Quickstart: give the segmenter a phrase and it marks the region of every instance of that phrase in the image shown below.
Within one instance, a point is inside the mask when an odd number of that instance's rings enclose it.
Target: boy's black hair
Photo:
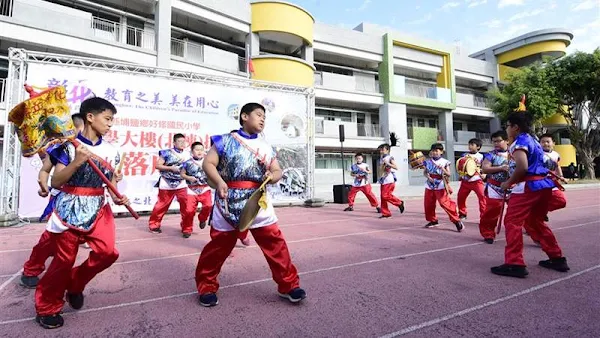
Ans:
[[[439,143],[436,143],[432,144],[430,149],[431,151],[434,150],[439,150],[444,151],[444,149],[443,144]]]
[[[519,127],[521,133],[530,133],[532,124],[532,118],[531,114],[526,111],[521,111],[519,112],[512,112],[507,116],[506,121],[510,123]]]
[[[194,141],[196,142],[193,142],[190,149],[192,149],[192,150],[197,146],[203,146],[203,143],[199,141]]]
[[[116,107],[109,101],[103,98],[97,97],[92,97],[85,100],[81,103],[79,115],[83,118],[84,122],[87,123],[86,115],[90,113],[94,115],[98,115],[107,110],[111,111],[114,114],[118,113]]]
[[[84,123],[85,120],[83,115],[80,113],[76,113],[71,116],[74,123],[77,121],[75,120],[80,120],[81,123]]]
[[[552,135],[553,134],[546,133],[544,134],[542,134],[539,139],[540,139],[540,142],[542,138],[550,138],[554,143],[554,139]]]
[[[239,123],[242,127],[243,125],[242,114],[249,114],[256,109],[262,109],[265,113],[266,111],[266,110],[264,106],[258,103],[246,103],[241,109],[239,115]]]
[[[356,153],[354,156],[355,158],[359,156],[363,157],[364,159],[364,155],[363,154],[359,152],[360,153]]]
[[[173,142],[174,142],[181,138],[185,138],[185,136],[183,134],[179,133],[178,133],[174,135],[173,138]]]
[[[495,132],[491,135],[491,136],[490,140],[494,140],[492,139],[499,137],[506,141],[508,140],[508,136],[505,130],[499,130]]]
[[[473,144],[477,146],[479,151],[480,148],[481,150],[482,144],[482,140],[481,140],[477,138],[473,138],[468,141],[468,144]]]
[[[388,150],[390,150],[390,145],[386,143],[383,143],[385,144],[381,144],[380,147],[379,145],[377,149],[379,150],[383,149]]]

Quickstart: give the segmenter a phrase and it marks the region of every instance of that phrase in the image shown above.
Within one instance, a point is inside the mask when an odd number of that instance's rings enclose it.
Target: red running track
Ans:
[[[301,282],[309,297],[297,306],[279,298],[264,257],[256,246],[244,247],[240,245],[224,266],[221,276],[220,305],[213,308],[199,307],[194,281],[194,270],[201,249],[208,239],[208,230],[196,229],[190,239],[180,237],[177,215],[166,217],[161,235],[147,232],[147,219],[117,219],[118,248],[121,254],[117,263],[94,279],[85,291],[86,302],[82,310],[74,311],[65,305],[65,327],[46,331],[34,322],[33,291],[18,286],[19,271],[44,227],[40,224],[0,230],[0,332],[8,338],[45,335],[114,337],[127,336],[173,337],[178,336],[233,337],[249,336],[274,337],[391,337],[401,335],[420,337],[494,336],[499,337],[530,336],[598,337],[600,329],[600,189],[567,191],[568,207],[550,214],[550,222],[571,266],[570,273],[561,273],[541,268],[536,263],[546,256],[529,238],[525,237],[525,254],[530,274],[525,280],[491,275],[489,267],[503,263],[504,242],[502,238],[491,246],[483,242],[477,228],[478,215],[475,195],[469,198],[469,214],[465,231],[459,234],[438,207],[441,225],[438,229],[425,229],[422,200],[408,200],[403,216],[396,211],[391,219],[380,220],[375,212],[365,204],[358,205],[352,213],[343,212],[344,205],[330,205],[317,209],[293,208],[276,209],[295,264],[301,273]],[[78,263],[86,257],[88,251],[81,248]]]

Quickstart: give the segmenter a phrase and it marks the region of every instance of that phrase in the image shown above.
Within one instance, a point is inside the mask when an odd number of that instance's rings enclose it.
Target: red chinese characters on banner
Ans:
[[[149,166],[148,161],[149,154],[144,152],[126,152],[125,157],[123,169],[123,175],[128,176],[144,176],[148,174],[152,174],[148,171]]]
[[[158,161],[158,150],[172,148],[173,146],[173,137],[180,129],[186,140],[186,151],[194,142],[201,141],[207,149],[210,147],[210,134],[200,135],[196,134],[201,128],[201,123],[197,122],[193,122],[171,121],[116,117],[113,122],[113,128],[105,135],[105,139],[118,147],[120,151],[125,153],[125,160],[123,166],[123,174],[126,176],[141,176],[152,175],[157,172],[156,166]],[[161,131],[162,128],[172,130],[170,131]],[[193,134],[188,132],[193,130]]]
[[[143,148],[157,148],[157,137],[156,133],[152,132],[146,132],[142,131],[140,137],[140,147]]]

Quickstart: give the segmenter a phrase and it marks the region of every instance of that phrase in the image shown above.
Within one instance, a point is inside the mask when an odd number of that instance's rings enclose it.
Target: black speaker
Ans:
[[[337,204],[347,204],[348,202],[348,194],[351,187],[350,185],[334,185],[333,187],[334,203]]]
[[[345,138],[344,125],[340,124],[339,127],[339,138],[340,142],[344,142],[345,140]]]

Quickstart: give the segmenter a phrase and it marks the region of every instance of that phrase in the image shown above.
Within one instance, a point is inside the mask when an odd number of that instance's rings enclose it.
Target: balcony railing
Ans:
[[[490,101],[483,93],[475,92],[461,92],[457,92],[456,95],[457,106],[473,107],[487,109],[489,109],[490,105],[489,103]]]
[[[5,100],[5,89],[6,79],[0,79],[0,107],[4,104]]]
[[[327,72],[318,71],[314,73],[314,85],[334,89],[346,91],[352,91],[370,93],[380,93],[379,83],[372,74],[356,72],[361,75],[346,75]]]
[[[92,17],[91,26],[94,36],[100,39],[113,41],[150,50],[155,50],[155,34],[153,30],[146,30],[130,26],[123,27],[119,22],[116,22],[97,17]]]
[[[438,87],[434,84],[414,79],[407,78],[400,75],[394,75],[394,95],[429,99],[446,103],[451,103],[451,93],[450,89]]]
[[[204,63],[204,45],[188,41],[189,40],[171,38],[171,55],[181,57],[191,62],[200,63]]]
[[[345,126],[345,134],[346,138],[360,138],[362,137],[381,138],[381,129],[379,124],[366,124],[350,122],[331,121],[320,119],[315,119],[315,134],[319,135],[337,137],[338,135],[339,125],[342,124]]]
[[[14,0],[0,0],[0,16],[6,16],[11,17],[13,12],[13,6]]]
[[[216,48],[209,45],[205,45],[184,39],[171,38],[171,55],[184,59],[187,62],[200,65],[201,64],[208,65],[229,72],[237,72],[246,73],[247,69],[246,58],[240,56],[234,53]]]
[[[381,134],[381,129],[379,124],[367,124],[357,123],[357,135],[360,137],[381,137],[382,133]]]

